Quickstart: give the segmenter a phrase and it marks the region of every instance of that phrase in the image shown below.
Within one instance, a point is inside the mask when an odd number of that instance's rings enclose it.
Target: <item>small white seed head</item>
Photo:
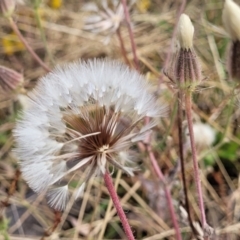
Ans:
[[[178,24],[178,40],[180,44],[180,47],[184,49],[191,49],[193,46],[193,42],[194,28],[192,23],[188,15],[184,14],[181,14]]]
[[[232,40],[237,41],[235,40],[240,40],[240,30],[239,26],[240,22],[240,8],[236,3],[231,0],[226,0],[224,5],[222,17],[223,22],[225,29],[228,33],[232,39]]]
[[[197,147],[202,149],[210,147],[214,142],[216,138],[216,133],[214,129],[209,125],[204,123],[198,122],[193,124],[193,128],[195,140],[195,143]],[[186,146],[189,147],[190,147],[190,140],[188,136],[189,134],[188,128],[186,131],[187,140],[186,138]]]

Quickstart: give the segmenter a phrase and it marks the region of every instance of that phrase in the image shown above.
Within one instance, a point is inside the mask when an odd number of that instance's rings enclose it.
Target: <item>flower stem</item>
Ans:
[[[191,97],[191,93],[186,93],[185,100],[186,113],[188,125],[190,140],[192,153],[192,157],[194,170],[195,183],[197,188],[199,205],[201,216],[201,221],[203,230],[204,229],[207,227],[205,212],[204,205],[202,190],[201,185],[200,174],[198,165],[196,149],[194,137],[193,126],[192,119],[192,115],[191,111],[192,111]]]
[[[154,168],[160,180],[163,182],[165,194],[166,196],[169,209],[171,217],[176,234],[176,239],[178,240],[182,240],[182,239],[179,227],[174,210],[174,209],[171,196],[169,189],[169,188],[166,183],[165,180],[164,176],[161,170],[158,165],[155,157],[152,151],[152,149],[150,145],[147,146],[147,152],[148,150],[149,157]]]
[[[134,39],[133,32],[132,30],[130,17],[127,5],[126,0],[122,0],[122,4],[124,9],[124,12],[125,16],[130,38],[132,50],[133,54],[134,62],[136,70],[139,70],[139,63],[138,58],[136,52],[136,45]]]
[[[126,235],[128,240],[133,240],[135,239],[133,235],[132,231],[122,207],[117,194],[114,187],[110,174],[106,171],[106,172],[104,175],[104,180],[107,188],[109,192],[111,198],[115,207],[119,217],[121,221]]]
[[[129,60],[128,60],[126,51],[125,47],[121,33],[120,28],[117,29],[117,34],[120,44],[121,52],[126,64],[130,66]]]
[[[111,218],[108,216],[110,216],[109,212],[110,214],[112,207],[112,203],[111,201],[108,205],[107,209],[105,213],[105,216],[104,221],[101,227],[101,231],[99,235],[98,234],[98,239],[96,240],[100,240],[103,239],[104,235],[107,225]],[[117,175],[115,179],[115,183],[114,188],[117,189],[122,173],[122,171],[120,170],[118,170]]]
[[[186,177],[185,168],[184,156],[183,143],[183,130],[182,126],[183,116],[182,104],[183,100],[183,94],[180,90],[178,93],[178,118],[177,116],[178,124],[178,128],[179,146],[179,153],[181,165],[181,172],[183,184],[183,188],[185,197],[185,207],[188,214],[188,218],[189,224],[192,230],[194,235],[196,236],[196,231],[195,229],[192,221],[190,209],[188,197],[188,193]]]
[[[9,21],[11,26],[13,30],[18,36],[19,38],[22,42],[26,48],[32,56],[39,64],[40,65],[43,67],[46,72],[50,72],[51,71],[49,67],[43,62],[33,50],[27,42],[24,37],[19,30],[16,24],[12,18],[13,17],[9,17]]]

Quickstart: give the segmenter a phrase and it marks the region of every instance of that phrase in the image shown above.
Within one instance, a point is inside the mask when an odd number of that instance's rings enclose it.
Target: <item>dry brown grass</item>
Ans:
[[[239,108],[235,101],[231,101],[233,83],[228,81],[226,66],[227,35],[222,27],[221,16],[223,0],[212,0],[208,1],[193,0],[188,1],[185,12],[190,16],[195,27],[195,49],[201,60],[203,73],[206,78],[202,86],[194,95],[194,112],[195,120],[206,122],[224,136],[222,141],[199,153],[199,159],[202,170],[201,178],[204,190],[204,196],[209,224],[216,229],[216,239],[240,239],[239,208],[240,204],[239,183],[238,176],[240,152],[237,150],[233,160],[218,157],[218,151],[227,140],[240,146],[239,123]],[[160,85],[162,98],[171,106],[170,117],[161,121],[156,129],[152,143],[158,161],[166,176],[174,169],[178,156],[176,120],[171,121],[174,116],[174,104],[176,100],[176,94],[168,88],[167,79],[161,71],[168,52],[177,13],[181,1],[161,0],[151,1],[150,7],[144,14],[135,6],[131,14],[141,73],[146,75],[149,81],[156,86],[160,77],[165,81]],[[28,6],[18,6],[14,17],[21,31],[29,43],[44,62],[52,67],[56,64],[62,64],[79,59],[106,57],[123,61],[117,36],[113,35],[108,45],[104,44],[105,36],[95,34],[81,30],[87,13],[80,10],[84,2],[71,0],[64,3],[60,10],[51,9],[45,3],[41,8],[41,16],[48,47],[54,60],[54,64],[50,60],[41,37],[32,8]],[[137,239],[153,240],[166,239],[174,239],[174,232],[168,211],[161,184],[157,179],[146,154],[137,154],[136,158],[141,167],[141,171],[137,172],[135,177],[130,178],[118,171],[114,175],[114,182],[135,235]],[[89,183],[82,199],[73,205],[71,210],[63,212],[62,221],[49,239],[126,239],[115,211],[109,199],[106,188],[100,179],[95,179]],[[15,43],[13,53],[6,55],[6,46],[0,44],[0,64],[14,69],[24,74],[24,85],[13,93],[0,94],[0,201],[5,200],[17,166],[17,160],[11,150],[15,144],[11,133],[20,109],[19,94],[25,94],[34,87],[39,78],[45,74],[44,70],[33,60],[29,54],[21,45]],[[8,234],[8,238],[0,235],[0,239],[18,240],[23,239],[40,239],[45,230],[52,226],[54,219],[54,213],[47,205],[42,195],[38,196],[30,191],[24,180],[20,177],[15,194],[10,199],[10,206],[5,209],[4,220],[11,219],[2,232]],[[191,230],[186,222],[181,216],[179,207],[183,198],[180,171],[172,180],[172,194],[176,211],[181,228],[183,239],[190,239]],[[194,185],[192,183],[192,166],[190,160],[186,163],[189,186],[189,196],[193,217],[197,221],[199,216]],[[6,19],[1,18],[0,25],[0,41],[4,41],[10,37],[11,30]],[[123,26],[122,33],[128,57],[133,63],[133,57],[127,29]],[[213,156],[215,163],[210,167],[205,167],[203,161],[209,155]]]

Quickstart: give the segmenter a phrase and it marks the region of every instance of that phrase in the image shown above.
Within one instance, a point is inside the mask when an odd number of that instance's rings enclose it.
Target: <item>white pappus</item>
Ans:
[[[89,178],[98,174],[104,174],[106,170],[111,165],[122,170],[132,176],[134,168],[128,158],[124,159],[120,156],[127,156],[128,150],[134,142],[142,140],[152,127],[156,124],[156,120],[152,120],[149,124],[144,126],[141,120],[147,116],[155,118],[166,115],[166,105],[157,103],[153,95],[149,91],[148,85],[143,76],[119,62],[107,60],[93,60],[85,62],[78,62],[59,67],[41,79],[35,88],[29,95],[28,108],[23,111],[22,118],[18,122],[14,132],[16,143],[15,152],[18,158],[23,176],[31,188],[38,193],[45,191],[50,205],[56,209],[63,210],[66,206],[69,196],[69,181],[82,170],[80,178],[83,178],[82,183],[75,192],[75,198],[79,197],[84,190],[85,185]]]

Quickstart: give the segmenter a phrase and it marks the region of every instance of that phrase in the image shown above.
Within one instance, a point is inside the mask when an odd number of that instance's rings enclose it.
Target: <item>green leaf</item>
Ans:
[[[217,152],[220,158],[228,159],[229,160],[233,161],[237,160],[237,152],[239,148],[238,144],[232,141],[229,142],[224,144]]]
[[[207,154],[209,155],[205,156],[204,161],[204,165],[207,166],[213,166],[215,164],[215,160],[213,154]]]

